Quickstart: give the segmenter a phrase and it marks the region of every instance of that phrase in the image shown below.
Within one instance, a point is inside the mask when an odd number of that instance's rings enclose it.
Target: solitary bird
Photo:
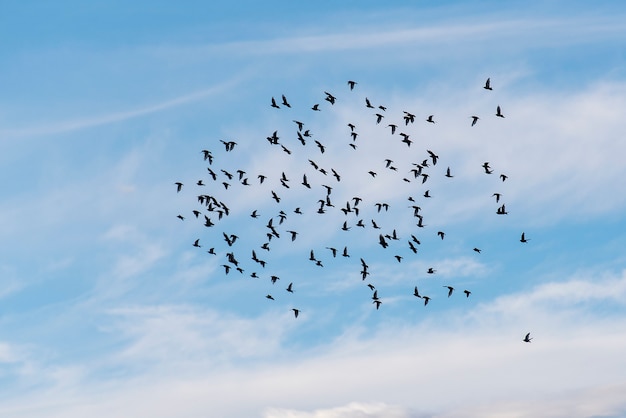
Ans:
[[[492,88],[490,82],[490,78],[488,78],[485,83],[484,87],[483,88],[487,90],[492,90]]]
[[[446,285],[442,286],[448,288],[448,296],[449,298],[452,294],[454,290],[455,289],[451,286],[444,286]]]
[[[504,116],[501,112],[501,109],[499,105],[498,104],[496,112],[496,116],[499,117],[504,118]]]
[[[465,293],[467,299],[470,295],[471,293],[471,291],[467,290],[466,290],[462,291]]]
[[[182,188],[183,184],[184,183],[179,182],[175,182],[177,183],[173,183],[177,186],[177,192],[180,192]]]
[[[357,83],[357,82],[350,80],[347,82],[350,88],[350,90],[353,90],[355,86]]]
[[[530,240],[525,238],[525,234],[526,233],[522,232],[520,240],[520,242],[525,243],[529,241]]]
[[[294,313],[295,318],[297,318],[299,314],[300,311],[298,309],[294,308],[292,308],[292,310]]]
[[[530,338],[530,333],[531,332],[527,333],[523,340],[525,342],[526,342],[530,343],[533,338],[531,336]]]
[[[471,126],[473,127],[477,122],[480,118],[477,116],[471,116],[472,120]]]

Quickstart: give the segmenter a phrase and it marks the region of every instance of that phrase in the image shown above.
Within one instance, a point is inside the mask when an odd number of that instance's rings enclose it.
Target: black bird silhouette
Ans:
[[[203,154],[204,161],[209,160],[209,164],[212,164],[213,158],[211,152],[211,151],[205,149],[200,152]]]
[[[379,300],[375,300],[372,302],[376,305],[376,309],[378,310],[382,302]]]
[[[345,245],[342,253],[343,258],[344,257],[350,257],[350,255],[348,253],[347,245],[346,247]]]
[[[443,241],[445,234],[443,231],[438,231],[437,234]]]
[[[446,172],[445,176],[449,178],[451,178],[455,176],[451,175],[451,171],[449,166],[446,171]]]
[[[424,306],[426,306],[429,302],[431,298],[427,296],[421,296],[424,301]]]
[[[493,195],[491,195],[496,197],[496,203],[498,203],[500,199],[501,195],[501,193],[493,193]]]
[[[292,310],[294,313],[295,318],[297,318],[299,314],[300,310],[295,308],[292,308]]]
[[[462,291],[465,293],[467,299],[470,295],[471,293],[471,291],[467,290],[466,290]]]
[[[371,105],[371,103],[367,97],[365,99],[367,109],[368,108],[373,108],[375,107]]]
[[[199,244],[199,239],[196,239],[193,244],[194,247],[198,247],[198,248],[202,246],[200,245]]]
[[[397,125],[393,124],[390,124],[387,126],[391,128],[391,133],[392,135],[395,134],[396,128],[397,130]]]
[[[473,127],[477,122],[480,118],[477,116],[471,116],[472,120],[471,126]]]
[[[179,215],[181,214],[177,215],[177,219],[178,218],[184,221],[185,218],[181,215]]]
[[[454,290],[455,289],[451,286],[444,286],[446,285],[442,286],[448,288],[448,296],[449,298],[452,294]]]
[[[375,115],[377,118],[376,123],[379,124],[384,117],[384,115],[377,113]]]
[[[291,106],[288,102],[285,96],[286,95],[282,95],[282,104],[286,106],[287,107],[291,108]]]
[[[483,88],[487,90],[492,90],[492,88],[490,82],[490,78],[488,78],[485,83],[484,87]]]
[[[321,111],[321,109],[319,109],[319,104],[314,104],[311,109],[315,111]]]
[[[482,166],[484,169],[486,174],[492,174],[493,172],[493,171],[489,165],[489,162],[484,162]]]
[[[293,289],[292,288],[293,284],[294,283],[290,282],[286,289],[287,292],[293,293]]]
[[[419,298],[423,297],[422,296],[421,297],[418,291],[418,287],[416,286],[414,287],[414,291],[413,295]]]
[[[500,179],[504,182],[508,177],[508,176],[504,174],[500,174]]]
[[[525,243],[529,241],[529,239],[525,238],[525,234],[526,233],[522,232],[520,240],[520,242]]]
[[[271,100],[271,107],[276,108],[281,108],[277,105],[276,101],[274,97],[272,97]]]
[[[435,123],[434,118],[433,120],[434,115],[429,115],[427,119],[426,120],[426,121],[431,123]]]
[[[302,131],[304,124],[303,122],[295,120],[292,121],[297,124],[298,128],[298,131]]]
[[[350,90],[353,90],[355,86],[358,83],[356,82],[351,80],[347,82],[350,88]]]
[[[501,112],[501,108],[498,104],[496,112],[496,116],[499,117],[504,118],[504,116]]]
[[[432,274],[436,273],[436,270],[434,268],[430,267],[431,268],[428,268],[427,272],[428,274]]]
[[[177,192],[180,192],[182,188],[183,184],[184,183],[178,182],[173,183],[177,186]]]
[[[295,231],[288,230],[285,232],[289,232],[291,235],[291,240],[294,241],[295,241],[296,237],[298,233]]]
[[[333,105],[335,104],[336,98],[331,94],[327,92],[323,92],[327,95],[326,96],[325,100],[332,104]]]
[[[475,247],[474,249],[473,247],[473,251],[478,252],[476,253],[481,253],[481,249]]]
[[[265,298],[272,300],[276,300],[269,294],[265,296],[267,297]]]
[[[531,332],[527,333],[523,340],[525,342],[526,342],[530,343],[533,338],[531,336],[530,338],[530,333]]]

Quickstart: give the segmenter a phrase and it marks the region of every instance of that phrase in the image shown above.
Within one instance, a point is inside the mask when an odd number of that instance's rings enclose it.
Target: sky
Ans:
[[[626,7],[618,1],[434,2],[374,1],[308,2],[92,1],[55,1],[2,2],[0,17],[0,169],[4,181],[0,201],[0,415],[20,418],[149,417],[371,418],[474,417],[626,417],[626,215],[626,141]],[[200,203],[197,196],[211,196],[211,205]],[[237,235],[231,247],[223,236]]]

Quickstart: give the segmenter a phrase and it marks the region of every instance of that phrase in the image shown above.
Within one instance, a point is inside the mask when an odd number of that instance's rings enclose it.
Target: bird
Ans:
[[[473,127],[477,122],[480,118],[477,116],[471,116],[472,120],[471,126]]]
[[[422,298],[422,295],[421,297],[418,291],[418,287],[416,286],[414,287],[414,291],[413,295],[419,298]]]
[[[522,232],[520,240],[520,242],[525,243],[529,241],[530,240],[525,237],[525,233],[523,232]]]
[[[276,101],[274,97],[272,97],[271,100],[271,107],[276,108],[281,108],[277,105]]]
[[[430,123],[435,123],[434,118],[433,120],[434,115],[429,115],[427,119],[425,120]]]
[[[319,109],[319,104],[314,104],[311,109],[315,111],[321,111],[321,109]]]
[[[370,101],[366,96],[365,100],[367,109],[368,108],[374,108],[374,106],[372,106]]]
[[[293,289],[292,288],[293,284],[294,283],[290,282],[286,289],[287,292],[293,293]]]
[[[446,171],[446,172],[445,176],[449,178],[451,178],[455,176],[451,175],[451,171],[449,166]]]
[[[295,308],[292,308],[292,310],[294,313],[295,318],[297,318],[300,312],[300,310]]]
[[[200,248],[202,246],[199,243],[199,239],[196,239],[193,244],[194,247],[196,247]]]
[[[323,92],[327,95],[326,96],[325,100],[332,104],[333,105],[335,104],[336,98],[336,97],[331,94],[327,92]]]
[[[485,83],[485,84],[483,88],[487,90],[492,90],[491,84],[490,82],[490,78],[488,78]]]
[[[177,193],[181,191],[183,186],[183,183],[179,182],[178,182],[173,183],[177,186]]]
[[[273,295],[268,294],[267,296],[266,294],[266,298],[272,300],[276,300],[271,296]]]
[[[501,108],[498,104],[496,112],[495,116],[496,115],[498,117],[504,118],[504,116],[501,112]]]
[[[471,291],[467,290],[466,290],[463,291],[466,296],[467,299],[470,295],[471,293]]]
[[[436,270],[434,268],[430,267],[431,268],[428,268],[427,272],[428,274],[432,274],[436,273]]]
[[[382,303],[380,300],[375,300],[373,302],[376,306],[377,311]]]
[[[533,338],[531,336],[530,338],[530,333],[531,332],[527,333],[523,340],[525,342],[530,343]]]
[[[451,286],[448,286],[444,285],[443,287],[449,288],[448,289],[448,296],[449,298],[452,294],[454,290],[455,289]]]
[[[282,95],[282,104],[287,107],[291,108],[291,106],[288,102],[285,96],[286,95]]]
[[[478,252],[476,253],[481,253],[481,249],[475,247],[474,249],[473,247],[473,251]]]
[[[445,232],[442,231],[438,231],[437,234],[443,241],[445,235]]]
[[[353,90],[356,84],[358,84],[357,82],[350,80],[347,82],[350,88],[350,90]]]
[[[431,298],[427,296],[421,296],[424,301],[424,306],[426,306],[429,302]]]

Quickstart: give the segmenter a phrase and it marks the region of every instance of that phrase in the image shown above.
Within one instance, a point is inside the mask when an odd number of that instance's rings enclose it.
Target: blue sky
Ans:
[[[15,417],[235,417],[292,418],[549,416],[556,417],[623,416],[626,412],[626,336],[626,236],[625,130],[626,92],[626,8],[618,2],[458,2],[347,1],[335,4],[248,1],[222,4],[154,2],[23,2],[3,5],[0,20],[0,170],[5,181],[0,206],[2,241],[0,274],[0,415]],[[227,204],[231,213],[220,221],[196,200],[204,192]],[[440,156],[423,185],[409,170],[429,156],[427,149]],[[330,185],[333,207],[317,215],[318,199],[327,196],[323,185]],[[359,215],[339,211],[352,196],[362,197]],[[227,179],[221,171],[244,170],[252,186]],[[400,239],[383,250],[377,237],[395,229]],[[281,234],[263,251],[269,218]],[[294,120],[302,121],[313,135],[301,146]],[[224,273],[231,250],[245,272]],[[271,108],[271,99],[284,93],[293,107]],[[351,257],[334,257],[326,247],[346,247]],[[290,154],[265,140],[275,131]],[[418,228],[412,205],[419,205],[426,227]],[[413,295],[414,286],[432,298],[427,306]],[[407,247],[413,233],[421,242],[415,255]],[[368,283],[375,287],[382,303],[376,311]],[[241,237],[231,248],[225,244],[223,232]],[[264,269],[250,259],[252,249],[268,264]],[[360,257],[368,263],[369,276],[362,281]],[[416,115],[415,123],[404,125],[404,110]],[[377,213],[375,203],[389,203],[390,211]],[[215,157],[211,165],[201,157],[205,148]],[[347,124],[352,122],[359,137],[353,142]],[[307,260],[312,249],[324,268]],[[238,142],[230,153],[219,140]],[[334,106],[326,101],[324,91],[338,97]],[[309,158],[328,171],[326,176],[312,167]],[[412,139],[410,148],[401,142],[400,131]],[[205,213],[217,225],[203,227]],[[509,215],[495,214],[503,202]],[[305,173],[312,189],[300,185]],[[493,91],[481,88],[490,77]],[[280,209],[288,217],[278,226]],[[219,174],[214,183],[206,168]],[[506,118],[495,117],[498,104]],[[287,230],[299,232],[292,243]],[[283,172],[290,188],[279,183]],[[532,344],[521,341],[531,331]],[[359,82],[351,92],[347,80]],[[484,161],[495,171],[487,176]],[[523,231],[530,242],[518,242]],[[456,289],[448,299],[446,285]],[[174,183],[185,183],[179,194]]]

